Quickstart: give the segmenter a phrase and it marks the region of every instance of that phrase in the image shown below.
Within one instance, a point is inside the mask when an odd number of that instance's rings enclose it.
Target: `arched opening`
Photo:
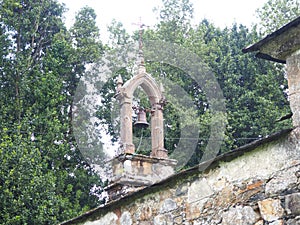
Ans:
[[[120,123],[121,152],[128,153],[135,153],[135,147],[133,143],[133,132],[132,113],[133,95],[135,91],[138,87],[141,87],[148,97],[151,106],[150,110],[151,116],[151,156],[163,158],[167,158],[167,151],[164,147],[163,115],[163,101],[164,97],[158,85],[155,81],[149,74],[145,73],[141,73],[128,80],[125,84],[119,88],[117,97],[120,103],[121,108],[120,113],[120,119],[121,119]]]

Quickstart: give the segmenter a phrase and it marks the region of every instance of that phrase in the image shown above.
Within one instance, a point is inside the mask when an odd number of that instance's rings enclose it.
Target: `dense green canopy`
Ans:
[[[104,64],[115,65],[124,58],[132,45],[139,38],[138,31],[130,36],[120,22],[115,21],[109,26],[110,40],[106,45],[101,42],[101,32],[96,25],[96,15],[94,10],[88,7],[81,9],[77,14],[73,26],[68,30],[63,21],[65,7],[56,0],[37,1],[1,0],[0,5],[0,108],[0,224],[54,224],[71,218],[102,203],[99,197],[106,180],[101,180],[82,152],[74,134],[73,120],[77,110],[74,106],[74,97],[82,79],[100,77],[94,85],[99,88],[96,93],[102,96],[96,114],[98,119],[95,123],[96,127],[103,126],[113,142],[118,143],[118,134],[116,126],[117,117],[115,108],[116,102],[114,98],[116,77],[120,74],[125,81],[133,75],[134,61],[127,61],[125,67],[115,69],[108,79],[100,76],[99,70]],[[220,29],[205,19],[192,27],[193,7],[188,0],[162,0],[162,7],[157,11],[158,21],[155,27],[144,29],[143,38],[145,44],[150,41],[165,41],[173,44],[201,58],[202,62],[214,75],[224,97],[226,109],[226,116],[222,117],[225,128],[219,153],[227,151],[292,125],[290,121],[274,122],[290,112],[286,93],[287,89],[284,67],[241,52],[242,48],[262,38],[256,26],[248,28],[240,24],[234,24],[228,28]],[[188,146],[189,142],[179,139],[193,140],[196,144],[184,167],[189,167],[199,163],[208,143],[212,138],[212,127],[218,126],[218,119],[211,108],[212,103],[206,90],[210,90],[210,84],[201,85],[185,70],[167,62],[151,60],[146,62],[147,71],[164,84],[169,102],[165,108],[165,145],[171,154],[180,143]],[[281,0],[279,5],[269,0],[264,7],[257,12],[262,21],[259,25],[263,32],[275,29],[274,25],[281,25],[300,15],[299,4],[291,0]],[[140,139],[141,131],[134,129],[135,145],[142,144],[139,153],[149,154],[149,131],[142,132],[144,139]],[[135,97],[135,102],[145,107],[150,107],[144,92],[137,90]],[[188,131],[195,123],[199,128],[193,136],[185,136],[181,133]],[[180,108],[177,100],[188,103],[194,107]],[[179,161],[186,156],[185,152],[173,154]],[[268,16],[270,9],[280,16]],[[291,13],[281,17],[280,15],[291,9]],[[150,53],[145,46],[145,58]],[[88,143],[88,148],[93,148],[93,143]],[[181,60],[188,60],[188,56],[183,56]],[[111,57],[107,64],[107,54]],[[94,144],[99,145],[97,140]]]

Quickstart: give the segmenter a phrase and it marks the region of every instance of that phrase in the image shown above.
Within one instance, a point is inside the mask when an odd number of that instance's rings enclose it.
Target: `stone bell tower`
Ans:
[[[132,131],[133,133],[132,124],[132,104],[133,94],[137,87],[140,85],[147,95],[151,105],[150,114],[151,112],[151,135],[152,147],[151,156],[155,157],[164,158],[168,158],[167,150],[164,147],[163,115],[163,108],[165,104],[165,99],[159,87],[153,78],[146,71],[143,62],[139,66],[138,73],[134,77],[127,81],[124,85],[120,86],[122,78],[119,78],[118,85],[119,85],[118,89],[117,98],[120,104],[121,109],[120,112],[120,139],[122,152],[127,153],[135,153],[135,147],[132,142]]]
[[[110,200],[116,199],[131,192],[133,192],[167,178],[174,173],[174,168],[177,162],[176,160],[168,159],[168,152],[164,147],[163,108],[166,102],[163,93],[162,88],[154,79],[151,75],[146,72],[143,55],[140,41],[139,62],[137,72],[132,78],[124,83],[120,75],[117,81],[116,98],[120,105],[120,153],[112,159],[113,177],[111,183],[107,188],[107,190]],[[133,99],[133,94],[137,87],[141,87],[147,95],[151,106],[152,107],[148,110],[151,116],[150,128],[151,130],[151,143],[152,147],[150,156],[135,154],[135,147],[133,143],[133,122],[132,117],[133,111],[133,107],[132,103]]]

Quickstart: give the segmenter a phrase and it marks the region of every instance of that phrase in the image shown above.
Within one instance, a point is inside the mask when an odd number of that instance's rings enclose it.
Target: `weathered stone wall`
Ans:
[[[117,224],[128,225],[134,224],[147,225],[189,224],[194,225],[262,225],[266,224],[275,225],[300,225],[300,141],[299,128],[289,133],[278,136],[273,140],[259,145],[253,149],[241,149],[221,157],[207,169],[203,171],[195,168],[176,175],[158,184],[153,185],[132,195],[111,203],[104,207],[100,207],[64,224],[107,225],[113,225]]]
[[[300,66],[299,68],[300,62],[300,56],[298,51],[298,54],[296,54],[287,58],[287,77],[288,83],[289,95],[290,107],[293,114],[292,117],[293,125],[295,126],[299,126],[300,124],[300,84]]]

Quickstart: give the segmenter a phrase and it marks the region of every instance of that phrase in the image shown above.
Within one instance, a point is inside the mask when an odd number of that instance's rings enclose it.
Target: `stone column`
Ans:
[[[151,131],[152,145],[152,149],[151,156],[155,157],[164,158],[168,158],[167,150],[164,147],[164,139],[163,120],[163,113],[161,105],[157,104],[152,108],[151,121]]]
[[[287,58],[287,75],[288,81],[289,95],[290,107],[293,114],[293,126],[297,127],[300,126],[300,56],[299,54],[297,55],[293,55]]]
[[[127,98],[123,96],[120,100],[120,107],[121,105],[120,114],[120,136],[121,148],[122,152],[120,153],[134,153],[135,151],[135,147],[133,143],[132,144],[133,137],[132,132],[133,134],[132,125],[132,104],[131,99]]]

